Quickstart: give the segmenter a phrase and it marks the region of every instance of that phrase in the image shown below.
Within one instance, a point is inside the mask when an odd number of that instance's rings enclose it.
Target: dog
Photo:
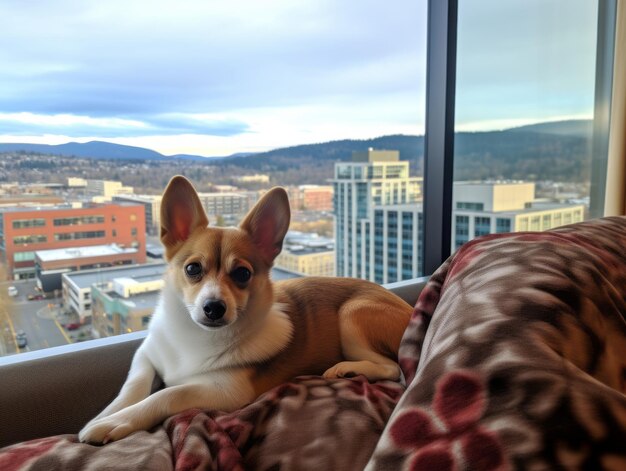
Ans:
[[[187,179],[177,175],[169,183],[162,197],[160,235],[168,265],[161,295],[149,325],[147,336],[134,355],[128,376],[118,396],[79,432],[81,442],[102,444],[121,439],[135,431],[149,429],[175,414],[191,408],[233,411],[251,402],[264,392],[299,375],[323,375],[326,379],[364,375],[369,381],[401,379],[401,372],[396,360],[399,344],[412,312],[410,305],[381,286],[364,280],[327,277],[307,277],[271,283],[270,272],[275,257],[279,254],[290,223],[290,209],[286,191],[278,186],[265,193],[237,228],[211,227],[195,189]],[[166,386],[151,395],[151,388],[156,374]]]

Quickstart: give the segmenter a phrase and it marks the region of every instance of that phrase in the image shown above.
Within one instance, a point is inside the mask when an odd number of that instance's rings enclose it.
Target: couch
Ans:
[[[178,414],[151,430],[136,433],[120,441],[103,446],[78,443],[75,432],[114,396],[123,379],[133,352],[143,336],[86,346],[81,350],[1,365],[0,442],[0,470],[144,469],[148,470],[243,469],[276,470],[414,470],[595,469],[626,469],[626,216],[592,220],[539,233],[494,234],[471,240],[448,259],[424,284],[397,286],[406,299],[418,300],[398,352],[404,383],[384,381],[370,384],[363,377],[327,380],[320,377],[299,377],[260,396],[255,402],[234,413],[194,409]]]

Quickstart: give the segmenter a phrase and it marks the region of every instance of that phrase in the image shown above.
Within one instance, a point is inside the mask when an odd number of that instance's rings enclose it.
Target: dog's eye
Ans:
[[[188,277],[198,277],[202,272],[202,267],[200,263],[196,262],[192,262],[185,266],[185,271]]]
[[[250,270],[242,266],[241,266],[237,268],[231,273],[231,276],[235,282],[240,283],[247,283],[250,279],[252,274]]]

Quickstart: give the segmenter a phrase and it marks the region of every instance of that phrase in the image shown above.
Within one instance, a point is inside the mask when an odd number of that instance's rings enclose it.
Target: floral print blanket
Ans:
[[[190,410],[175,416],[149,432],[140,432],[105,446],[81,445],[74,434],[43,438],[0,449],[0,470],[248,470],[465,470],[550,469],[626,469],[626,217],[594,220],[545,232],[489,235],[467,243],[436,271],[421,294],[398,354],[408,388],[393,382],[368,383],[363,377],[329,380],[318,377],[300,377],[265,394],[249,406],[229,414],[212,411]]]

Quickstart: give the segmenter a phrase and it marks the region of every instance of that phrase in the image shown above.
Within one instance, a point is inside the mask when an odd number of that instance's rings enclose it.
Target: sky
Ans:
[[[426,50],[426,0],[180,0],[176,1],[148,0],[3,0],[0,4],[0,142],[26,142],[54,144],[100,140],[150,148],[167,155],[182,153],[217,156],[340,139],[365,139],[391,134],[424,134]],[[459,13],[456,130],[500,129],[542,121],[592,117],[596,35],[597,0],[459,0]]]

